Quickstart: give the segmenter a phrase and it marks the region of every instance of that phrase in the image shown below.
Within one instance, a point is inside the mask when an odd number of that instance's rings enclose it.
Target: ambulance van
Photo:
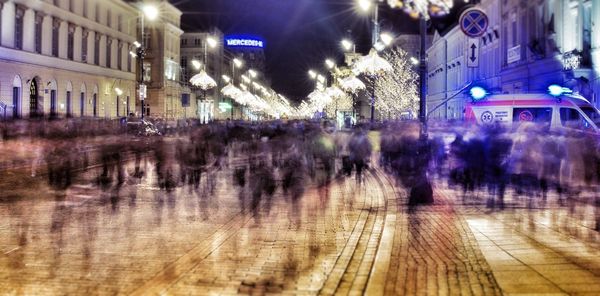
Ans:
[[[545,94],[508,94],[480,96],[465,105],[465,121],[483,125],[500,123],[509,128],[515,127],[524,122],[532,122],[544,125],[550,130],[564,129],[581,131],[588,133],[600,134],[600,113],[588,100],[579,95],[570,93],[563,88],[563,92],[555,90]]]

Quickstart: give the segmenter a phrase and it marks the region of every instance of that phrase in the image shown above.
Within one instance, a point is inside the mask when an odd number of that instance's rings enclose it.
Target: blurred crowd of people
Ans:
[[[486,126],[468,126],[444,123],[432,124],[429,135],[424,136],[419,123],[409,121],[389,123],[379,128],[380,142],[368,136],[369,128],[362,127],[341,131],[322,123],[305,121],[278,121],[255,123],[229,121],[197,126],[190,122],[167,128],[158,124],[152,124],[156,132],[122,136],[128,131],[113,127],[113,122],[74,122],[68,121],[31,122],[27,128],[39,128],[40,137],[66,137],[47,149],[37,151],[31,165],[31,175],[35,176],[45,169],[49,184],[61,197],[81,173],[97,170],[96,182],[116,203],[126,187],[129,195],[135,195],[132,185],[148,181],[157,186],[160,197],[169,199],[174,191],[183,188],[208,201],[212,197],[223,174],[228,174],[226,185],[238,190],[240,208],[259,218],[261,208],[270,209],[276,192],[281,191],[295,208],[309,183],[325,189],[333,178],[354,175],[360,186],[366,168],[373,166],[370,162],[374,143],[380,147],[379,164],[407,190],[410,204],[433,203],[433,184],[445,183],[453,187],[460,188],[464,199],[484,193],[488,207],[504,208],[507,192],[532,204],[542,204],[552,195],[560,204],[575,199],[598,204],[596,195],[582,194],[596,192],[600,181],[600,144],[593,135],[563,130],[550,132],[528,122],[510,130],[500,125]],[[83,141],[72,142],[70,137],[115,134],[91,145]]]

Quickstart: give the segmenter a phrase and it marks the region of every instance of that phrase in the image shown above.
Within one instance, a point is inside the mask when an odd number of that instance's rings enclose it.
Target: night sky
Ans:
[[[314,88],[314,82],[308,78],[307,72],[310,68],[325,72],[324,61],[327,57],[336,58],[339,64],[343,63],[343,55],[339,42],[344,37],[350,37],[357,43],[357,51],[366,53],[370,47],[370,27],[369,18],[358,10],[354,0],[169,0],[183,12],[181,28],[185,31],[204,31],[212,27],[217,27],[225,34],[248,34],[262,36],[266,42],[265,52],[267,63],[267,75],[272,80],[272,88],[295,101],[303,99]],[[415,33],[418,25],[401,11],[393,11],[381,4],[380,15],[383,30],[390,31],[397,34],[402,32]]]

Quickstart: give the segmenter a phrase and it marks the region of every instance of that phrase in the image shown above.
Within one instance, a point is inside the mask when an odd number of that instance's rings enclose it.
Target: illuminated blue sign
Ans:
[[[254,37],[240,36],[226,36],[225,39],[225,45],[229,47],[245,47],[260,48],[264,48],[265,42],[259,38]]]

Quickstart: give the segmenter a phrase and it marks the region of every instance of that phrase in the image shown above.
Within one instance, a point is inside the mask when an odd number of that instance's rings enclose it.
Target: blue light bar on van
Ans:
[[[571,89],[554,84],[548,87],[548,91],[550,95],[558,97],[564,94],[569,94],[573,92]]]
[[[476,87],[472,87],[469,92],[473,100],[478,101],[486,97],[488,93],[487,92],[485,89],[479,86],[474,86]]]

